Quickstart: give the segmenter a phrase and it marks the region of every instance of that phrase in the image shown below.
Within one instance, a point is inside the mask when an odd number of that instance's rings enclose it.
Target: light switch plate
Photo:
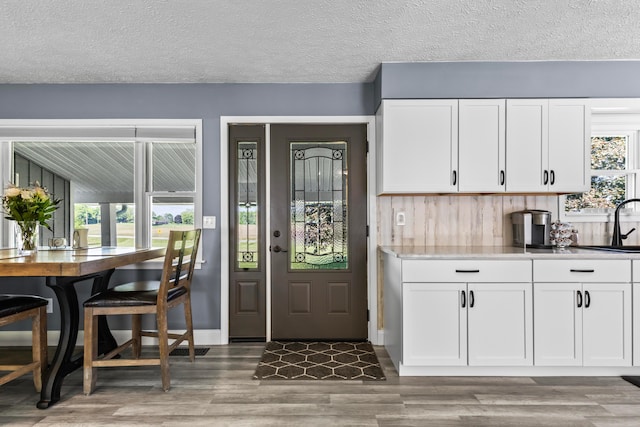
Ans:
[[[215,229],[216,227],[216,216],[203,216],[203,220],[202,224],[203,228],[208,229]]]

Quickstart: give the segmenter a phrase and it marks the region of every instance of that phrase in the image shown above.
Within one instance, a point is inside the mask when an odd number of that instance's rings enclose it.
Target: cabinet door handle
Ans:
[[[547,185],[549,180],[549,174],[547,170],[544,170],[543,177],[543,185]]]
[[[505,183],[505,172],[506,171],[502,170],[500,172],[500,184],[502,187]]]
[[[570,272],[583,273],[593,273],[596,271],[593,269],[570,269]]]
[[[453,177],[453,186],[457,185],[457,171],[454,170],[452,175]]]
[[[475,302],[474,293],[472,289],[470,292],[469,290],[470,298],[469,307],[472,308],[474,307]]]
[[[591,301],[590,297],[590,293],[587,291],[585,291],[585,308],[589,308],[590,306]]]
[[[582,307],[583,301],[582,293],[579,289],[577,292],[577,307],[580,308]]]
[[[466,294],[465,290],[462,290],[461,292],[462,304],[462,308],[465,308],[466,306]]]
[[[550,173],[550,185],[554,185],[555,181],[555,174],[554,170],[551,170]]]
[[[478,269],[456,269],[455,272],[458,273],[478,273],[481,271]]]

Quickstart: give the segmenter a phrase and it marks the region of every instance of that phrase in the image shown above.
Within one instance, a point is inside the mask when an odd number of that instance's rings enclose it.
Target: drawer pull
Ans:
[[[465,308],[466,306],[466,293],[463,289],[461,292],[462,304],[462,308]]]
[[[593,269],[570,269],[570,272],[583,273],[593,273],[596,271]]]
[[[475,269],[471,270],[472,269],[467,270],[461,269],[456,269],[455,272],[458,273],[479,273],[480,271],[479,269]]]
[[[469,290],[470,298],[469,307],[472,308],[474,307],[475,300],[474,295],[474,293],[472,289],[470,292]]]
[[[589,308],[591,303],[591,300],[589,291],[585,291],[585,308]]]
[[[580,308],[582,307],[583,301],[582,293],[579,289],[577,292],[577,307]]]

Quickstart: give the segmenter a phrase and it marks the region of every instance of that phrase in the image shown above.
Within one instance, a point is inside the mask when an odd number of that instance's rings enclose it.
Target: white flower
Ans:
[[[21,189],[17,187],[8,187],[5,191],[4,196],[7,197],[15,197],[21,194]]]

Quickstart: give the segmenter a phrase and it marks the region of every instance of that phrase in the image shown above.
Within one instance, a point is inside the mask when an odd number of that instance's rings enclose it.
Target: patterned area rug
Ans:
[[[287,342],[273,341],[267,343],[265,350],[253,377],[260,380],[279,379],[322,380],[386,380],[372,345],[368,342]]]

